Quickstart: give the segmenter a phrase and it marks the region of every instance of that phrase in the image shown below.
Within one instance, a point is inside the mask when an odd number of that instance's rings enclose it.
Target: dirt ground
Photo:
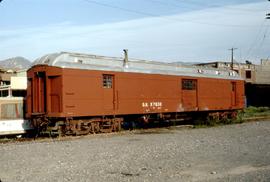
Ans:
[[[241,124],[206,128],[193,129],[178,127],[130,131],[126,131],[116,134],[105,134],[59,139],[46,139],[33,141],[4,143],[0,144],[0,181],[4,182],[25,181],[25,182],[66,181],[181,181],[270,181],[270,121],[258,121]]]

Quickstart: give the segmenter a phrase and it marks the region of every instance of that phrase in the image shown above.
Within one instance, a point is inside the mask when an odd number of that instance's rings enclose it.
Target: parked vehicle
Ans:
[[[31,126],[30,120],[26,120],[24,117],[24,98],[22,97],[0,97],[0,136],[17,135],[21,135],[25,134],[33,129],[32,124]]]
[[[52,134],[63,135],[77,135],[98,132],[107,132],[118,131],[121,127],[121,123],[126,122],[141,122],[148,123],[154,121],[164,121],[181,119],[186,117],[190,117],[194,118],[203,116],[228,117],[234,117],[237,110],[244,108],[244,82],[235,72],[180,65],[169,63],[164,63],[142,60],[128,59],[126,50],[125,58],[119,58],[65,52],[46,55],[36,60],[31,68],[27,71],[28,82],[27,95],[26,99],[27,103],[26,115],[38,132],[48,132]]]

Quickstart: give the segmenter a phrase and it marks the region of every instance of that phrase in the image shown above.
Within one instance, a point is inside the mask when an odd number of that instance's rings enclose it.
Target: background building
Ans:
[[[18,97],[23,97],[26,95],[27,79],[26,74],[26,70],[13,71],[11,70],[4,70],[2,69],[0,73],[0,97],[9,97],[13,96]]]
[[[237,72],[245,81],[246,101],[247,106],[270,106],[270,60],[268,59],[262,59],[260,65],[255,65],[248,61],[245,62],[247,63],[234,63],[233,66],[233,70]],[[231,64],[231,62],[227,62],[217,61],[219,62],[215,62],[196,64],[196,66],[211,67],[223,70],[224,69],[232,69]]]

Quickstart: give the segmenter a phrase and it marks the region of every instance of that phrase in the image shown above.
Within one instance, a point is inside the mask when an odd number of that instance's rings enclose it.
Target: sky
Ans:
[[[3,0],[0,4],[0,60],[18,56],[22,56],[32,61],[48,53],[67,51],[119,57],[123,56],[123,49],[129,49],[129,57],[166,62],[195,62],[230,61],[231,54],[229,48],[236,48],[234,58],[238,62],[250,61],[257,64],[263,58],[270,58],[270,19],[265,19],[266,13],[270,13],[270,2],[266,0],[219,0],[213,1],[205,0],[108,0]]]

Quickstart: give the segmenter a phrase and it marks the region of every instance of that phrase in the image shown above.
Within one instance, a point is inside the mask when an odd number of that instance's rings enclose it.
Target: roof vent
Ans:
[[[50,60],[51,59],[46,59],[44,62],[44,63],[49,64]]]
[[[74,61],[75,63],[79,63],[82,64],[83,62],[84,61],[77,58],[75,58]]]
[[[127,68],[128,66],[128,49],[124,49],[123,52],[124,50],[124,61],[123,59],[124,63],[123,61],[123,66]]]
[[[204,72],[204,70],[200,69],[196,70],[199,71],[197,72],[203,74]]]

